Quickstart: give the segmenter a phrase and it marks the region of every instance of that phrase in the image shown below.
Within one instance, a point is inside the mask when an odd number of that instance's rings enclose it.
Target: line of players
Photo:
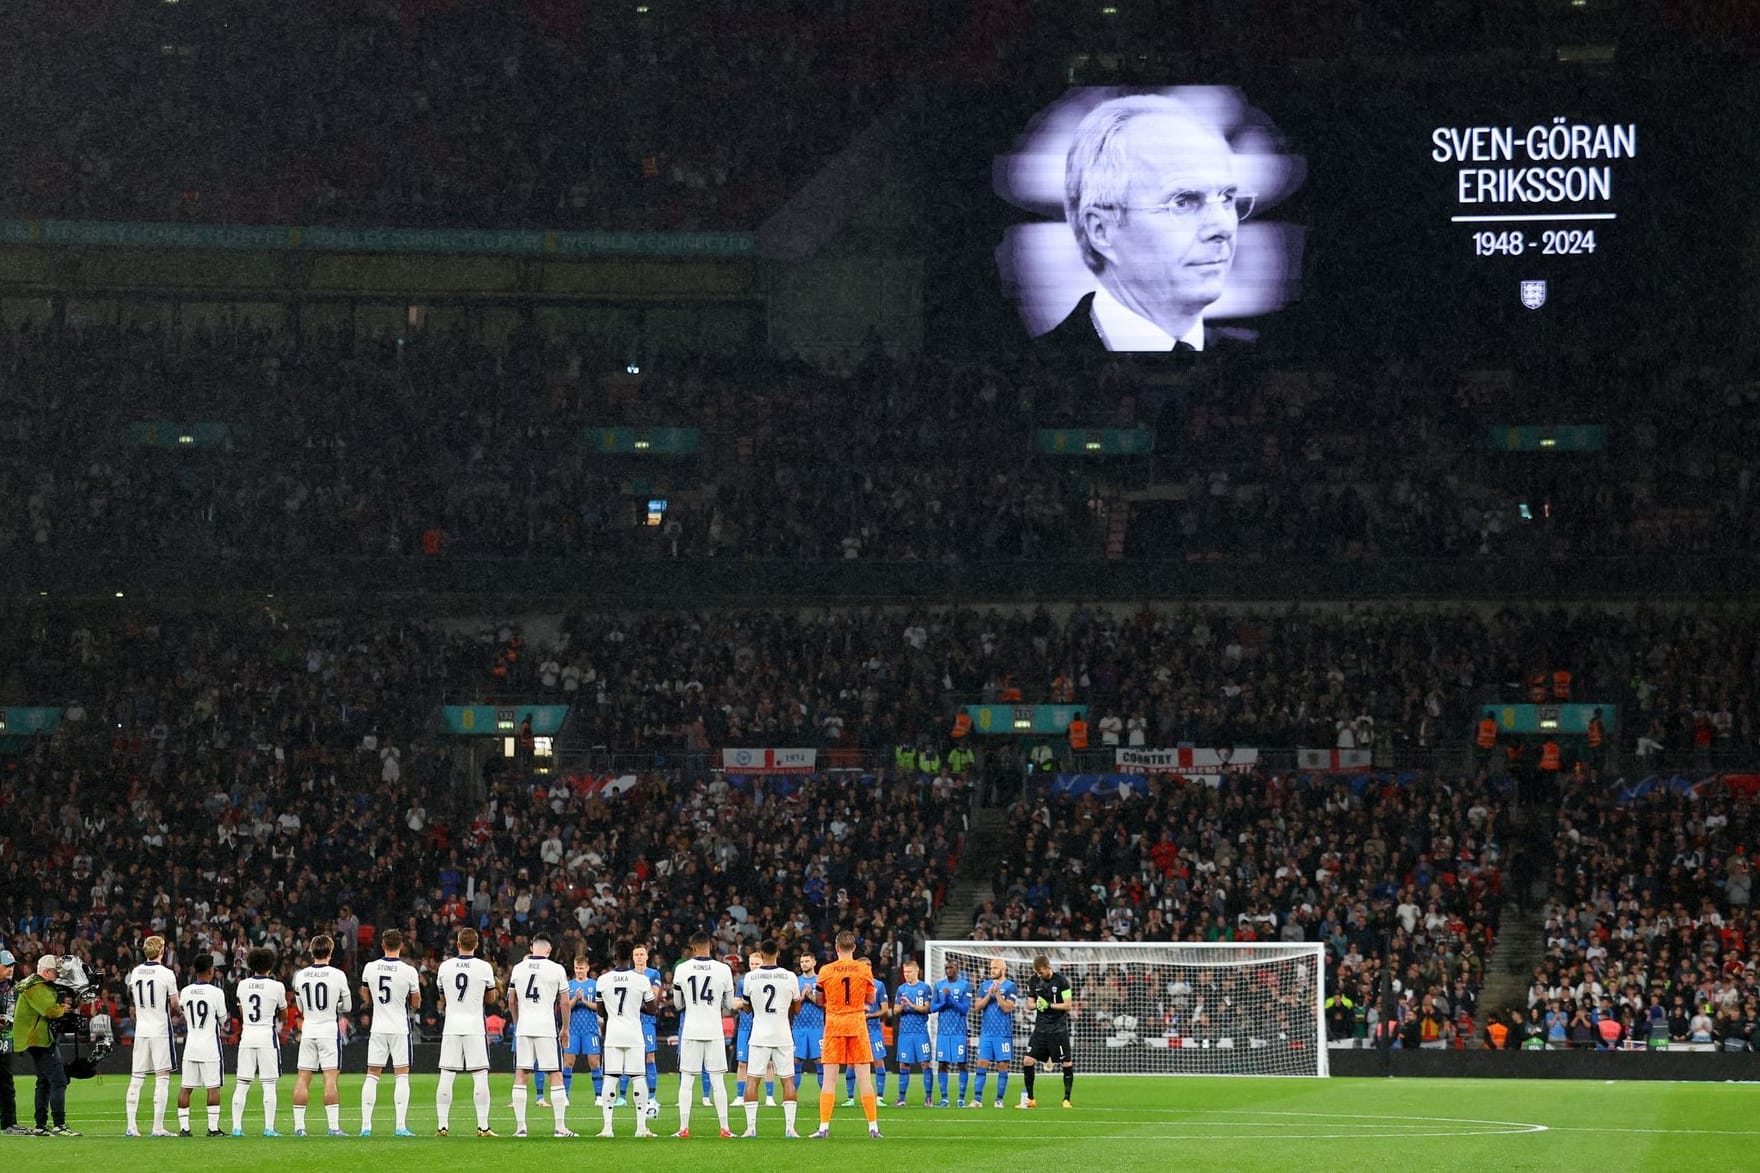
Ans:
[[[694,1086],[700,1079],[724,1136],[730,1136],[723,1017],[737,1010],[738,1097],[746,1113],[745,1137],[756,1136],[759,1082],[782,1082],[786,1137],[796,1137],[797,1083],[811,1072],[820,1084],[821,1136],[827,1135],[839,1068],[848,1070],[847,1106],[859,1087],[873,1137],[886,1079],[883,1020],[897,1007],[898,1107],[907,1104],[912,1067],[924,1077],[924,1106],[934,1103],[931,1081],[939,1068],[940,1107],[949,1107],[949,1071],[958,1070],[958,1106],[982,1107],[988,1074],[997,1074],[995,1107],[1003,1106],[1014,1042],[1014,1013],[1023,995],[997,959],[978,993],[950,959],[945,979],[929,987],[909,960],[894,1005],[866,962],[853,960],[854,937],[841,933],[837,960],[819,972],[816,954],[802,953],[798,975],[778,965],[777,942],[763,941],[742,978],[709,956],[710,937],[699,932],[673,975],[673,1003],[680,1012],[679,1137],[688,1137]],[[639,1136],[654,1136],[647,1123],[658,1116],[655,1019],[662,982],[644,947],[616,943],[611,968],[592,978],[585,958],[575,958],[573,981],[549,955],[552,943],[541,934],[510,974],[505,993],[514,1032],[516,1069],[512,1104],[518,1137],[527,1135],[528,1085],[536,1078],[540,1105],[552,1108],[556,1136],[575,1136],[565,1125],[576,1058],[586,1055],[606,1137],[613,1135],[613,1111],[633,1092]],[[127,1136],[138,1136],[138,1107],[147,1075],[155,1076],[152,1135],[162,1136],[175,1046],[171,1020],[181,1015],[186,1031],[178,1106],[179,1136],[189,1136],[192,1095],[205,1091],[208,1136],[220,1136],[221,1036],[229,1011],[208,956],[198,957],[182,990],[162,961],[164,940],[150,936],[127,982],[136,1017],[134,1067],[126,1098]],[[487,961],[476,956],[477,933],[465,928],[435,976],[445,1012],[436,1103],[439,1135],[447,1135],[456,1076],[469,1072],[479,1136],[492,1137],[485,1010],[504,996]],[[393,1069],[396,1136],[414,1136],[407,1126],[412,1014],[421,1005],[417,970],[401,957],[402,934],[389,929],[381,937],[382,956],[363,967],[359,996],[373,1009],[359,1135],[372,1136],[379,1082],[387,1065]],[[321,1074],[328,1135],[340,1136],[338,1017],[354,1008],[346,976],[330,964],[334,943],[320,935],[309,943],[313,963],[295,974],[291,992],[304,1016],[293,1100],[294,1135],[305,1136],[311,1077]],[[230,1134],[241,1137],[249,1088],[261,1086],[266,1136],[275,1136],[281,1029],[290,991],[271,975],[275,953],[259,947],[246,956],[251,973],[235,990],[241,1025]],[[1070,986],[1039,956],[1024,996],[1039,1010],[1023,1067],[1022,1107],[1033,1107],[1035,1067],[1054,1059],[1062,1065],[1066,1109],[1074,1080],[1069,1038]],[[973,1010],[981,1013],[976,1089],[968,1101],[968,1021]],[[931,1013],[939,1016],[934,1045],[927,1027]]]

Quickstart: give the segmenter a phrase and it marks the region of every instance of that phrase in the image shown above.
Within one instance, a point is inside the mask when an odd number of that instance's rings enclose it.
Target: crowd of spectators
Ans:
[[[938,32],[930,5],[735,4],[727,0],[608,5],[542,0],[506,3],[380,0],[324,6],[267,6],[235,0],[169,6],[92,0],[73,5],[46,1],[17,5],[0,64],[13,130],[0,145],[0,214],[111,220],[625,229],[749,228],[891,100],[894,84]]]
[[[1253,775],[1212,788],[1151,784],[1119,805],[1020,790],[1019,759],[991,744],[968,775],[945,768],[955,702],[1068,695],[1097,709],[1097,741],[1146,744],[1397,743],[1429,736],[1458,745],[1487,697],[1519,697],[1531,647],[1572,668],[1585,692],[1614,691],[1650,729],[1714,705],[1730,749],[1753,748],[1753,698],[1741,683],[1757,642],[1752,620],[1716,609],[1553,612],[1462,608],[1071,610],[575,615],[542,620],[530,647],[515,623],[290,613],[274,599],[190,614],[118,600],[113,611],[46,601],[0,633],[8,697],[66,706],[54,734],[5,741],[0,881],[15,952],[45,943],[90,953],[111,977],[127,967],[143,931],[171,926],[181,949],[211,947],[235,967],[247,946],[267,939],[289,953],[314,929],[337,930],[356,961],[376,930],[396,924],[432,953],[458,923],[482,924],[499,959],[541,925],[599,952],[620,931],[648,936],[665,952],[702,924],[729,946],[772,927],[810,938],[855,922],[879,954],[900,959],[927,935],[959,855],[974,785],[1010,800],[1014,846],[976,929],[998,937],[1311,939],[1329,944],[1335,983],[1367,1005],[1392,916],[1394,969],[1414,1021],[1457,1032],[1470,1016],[1496,928],[1504,814],[1495,781],[1438,775],[1361,784]],[[1595,916],[1642,941],[1658,927],[1658,960],[1620,954],[1621,974],[1694,961],[1693,973],[1669,978],[1669,997],[1701,977],[1730,985],[1703,946],[1741,949],[1748,928],[1715,902],[1745,891],[1746,803],[1611,805],[1598,778],[1569,797],[1551,892],[1567,922],[1592,942]],[[568,703],[559,771],[468,771],[432,716],[440,700]],[[740,744],[848,750],[875,780],[832,774],[795,787],[734,785],[710,771],[709,749]],[[570,753],[594,747],[671,757],[612,799]],[[931,780],[879,768],[899,745],[924,745],[943,765]],[[1548,963],[1560,981],[1601,961],[1571,940]]]
[[[1396,987],[1399,1029],[1410,1045],[1448,1046],[1471,1036],[1485,969],[1494,949],[1502,899],[1505,807],[1488,789],[1427,778],[1404,784],[1235,774],[1214,787],[1148,778],[1121,798],[1056,797],[1043,788],[1011,805],[1008,839],[992,897],[979,905],[971,932],[978,939],[1137,941],[1263,941],[1326,944],[1326,994],[1345,997],[1364,1014],[1344,1021],[1342,1038],[1368,1037],[1381,1013],[1382,976],[1390,973]],[[1140,1006],[1131,1008],[1141,1035],[1175,1030],[1175,1007],[1163,998],[1146,1023]]]
[[[1711,781],[1688,793],[1661,788],[1622,800],[1597,788],[1571,788],[1564,796],[1554,842],[1545,919],[1545,958],[1535,967],[1528,995],[1528,1017],[1552,1046],[1591,1047],[1709,1045],[1737,1051],[1760,1049],[1760,988],[1757,984],[1752,856],[1760,823],[1752,788]]]
[[[1034,360],[867,359],[836,375],[752,352],[665,356],[629,373],[620,340],[517,332],[504,347],[472,344],[457,334],[91,327],[0,331],[0,440],[20,456],[0,469],[0,553],[305,557],[736,558],[788,562],[865,561],[938,564],[1125,559],[1233,562],[1544,559],[1752,553],[1759,549],[1760,383],[1740,375],[1630,380],[1601,396],[1609,430],[1604,454],[1534,458],[1491,452],[1484,424],[1510,391],[1470,376],[1448,377],[1397,367],[1351,376],[1277,369],[1148,385],[1130,368],[1076,374]],[[1037,454],[1033,428],[1151,427],[1158,438],[1156,456],[1108,461]],[[671,458],[606,455],[589,442],[594,427],[694,426],[703,438],[699,455]],[[143,443],[138,423],[220,423],[187,444]],[[1375,414],[1403,420],[1413,443],[1381,446],[1361,424]],[[1120,543],[1108,522],[1126,493],[1142,489]],[[671,507],[659,525],[646,526],[648,498],[665,495]]]

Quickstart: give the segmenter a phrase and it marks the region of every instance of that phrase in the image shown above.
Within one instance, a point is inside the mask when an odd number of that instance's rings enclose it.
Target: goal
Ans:
[[[949,961],[972,983],[975,997],[985,987],[992,958],[1005,961],[1010,978],[1024,987],[1036,956],[1044,954],[1072,986],[1071,1040],[1077,1066],[1083,1073],[1278,1076],[1327,1076],[1328,1068],[1323,1009],[1324,945],[1316,944],[1258,943],[1106,943],[933,940],[926,944],[924,981],[943,981]],[[1023,1004],[1015,1014],[1016,1054],[1022,1054],[1036,1013]],[[968,1028],[975,1039],[981,1015],[973,1014]],[[939,1015],[931,1015],[931,1030],[937,1028]]]

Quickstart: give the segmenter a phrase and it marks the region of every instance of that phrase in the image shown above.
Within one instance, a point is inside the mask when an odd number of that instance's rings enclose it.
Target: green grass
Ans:
[[[243,1140],[123,1139],[125,1077],[113,1074],[70,1088],[69,1122],[86,1133],[84,1139],[0,1138],[0,1163],[21,1168],[24,1148],[59,1149],[58,1162],[106,1167],[140,1166],[144,1154],[154,1168],[214,1170],[370,1166],[375,1173],[424,1169],[463,1158],[473,1171],[520,1173],[577,1148],[570,1160],[635,1161],[641,1170],[703,1170],[705,1160],[768,1170],[815,1169],[855,1161],[907,1168],[1032,1168],[1067,1173],[1132,1169],[1274,1170],[1278,1169],[1519,1170],[1691,1169],[1695,1173],[1756,1168],[1760,1090],[1747,1084],[1492,1080],[1078,1078],[1074,1110],[1060,1110],[1055,1080],[1033,1111],[883,1109],[885,1142],[867,1141],[858,1109],[836,1108],[831,1143],[783,1141],[780,1109],[761,1109],[757,1141],[716,1139],[712,1109],[693,1108],[693,1140],[634,1140],[632,1109],[618,1110],[616,1140],[554,1141],[549,1110],[532,1109],[533,1139],[513,1140],[508,1075],[494,1076],[496,1141],[476,1139],[467,1079],[458,1083],[451,1138],[434,1138],[433,1075],[415,1076],[410,1121],[417,1139],[394,1139],[391,1080],[382,1083],[372,1139],[291,1138],[291,1077],[280,1081],[279,1139],[263,1139],[260,1101],[253,1092]],[[599,1110],[578,1093],[568,1121],[580,1133],[598,1131]],[[665,1076],[661,1095],[668,1104],[655,1130],[668,1134],[677,1128],[677,1076]],[[358,1075],[343,1079],[343,1128],[359,1131]],[[817,1124],[812,1084],[800,1118],[803,1133]],[[28,1123],[33,1081],[20,1078],[17,1098]],[[230,1130],[230,1086],[223,1092],[222,1127]],[[307,1126],[325,1127],[322,1108],[314,1101]],[[142,1105],[142,1126],[150,1127],[150,1081]],[[198,1133],[206,1129],[199,1102],[193,1117]],[[735,1132],[743,1130],[743,1114],[734,1109]],[[1011,1104],[1021,1084],[1011,1079]]]

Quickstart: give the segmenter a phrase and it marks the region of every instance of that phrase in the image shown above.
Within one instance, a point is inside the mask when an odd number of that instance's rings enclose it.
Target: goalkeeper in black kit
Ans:
[[[1033,974],[1026,983],[1025,999],[1037,1012],[1023,1065],[1024,1087],[1020,1108],[1035,1108],[1034,1087],[1037,1066],[1056,1060],[1061,1064],[1064,1090],[1062,1107],[1071,1109],[1074,1072],[1070,1030],[1070,1013],[1073,1008],[1071,986],[1067,980],[1053,971],[1048,957],[1040,955],[1034,959]]]

